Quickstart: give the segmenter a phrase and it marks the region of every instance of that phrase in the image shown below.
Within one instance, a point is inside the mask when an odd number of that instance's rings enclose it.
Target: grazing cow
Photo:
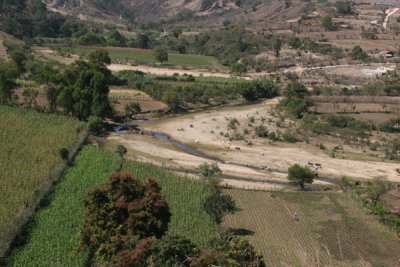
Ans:
[[[241,148],[239,147],[235,147],[236,150],[241,150]]]
[[[195,143],[198,144],[201,142],[199,140],[195,140]]]

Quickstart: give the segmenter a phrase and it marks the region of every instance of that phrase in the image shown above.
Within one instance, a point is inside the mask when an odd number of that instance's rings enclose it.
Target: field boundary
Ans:
[[[70,155],[68,159],[59,163],[53,170],[48,179],[42,183],[39,189],[35,190],[35,197],[32,202],[26,205],[26,208],[22,209],[11,224],[9,228],[4,230],[4,232],[0,234],[0,266],[2,266],[6,263],[6,259],[9,255],[10,251],[13,247],[13,243],[17,237],[23,230],[24,228],[34,215],[41,202],[48,196],[51,191],[53,187],[60,179],[67,168],[74,160],[78,153],[81,149],[87,142],[89,134],[86,130],[78,138],[78,139],[71,149],[70,151]]]

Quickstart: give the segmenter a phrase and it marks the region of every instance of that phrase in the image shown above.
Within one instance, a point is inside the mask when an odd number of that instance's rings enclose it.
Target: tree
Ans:
[[[203,163],[197,169],[197,171],[204,180],[210,187],[211,193],[205,200],[203,204],[204,209],[214,220],[219,225],[222,221],[223,216],[229,213],[234,213],[236,210],[236,205],[234,201],[230,195],[223,194],[219,186],[219,182],[216,178],[216,176],[221,175],[221,171],[216,163],[211,164]]]
[[[110,31],[108,43],[111,46],[126,46],[127,42],[127,39],[115,28]]]
[[[252,82],[248,83],[244,83],[241,87],[240,92],[241,90],[241,95],[248,101],[254,101],[261,98],[271,98],[279,95],[279,88],[272,80],[266,79],[259,79],[257,80],[253,80]]]
[[[24,72],[25,70],[25,62],[27,61],[27,57],[26,57],[25,53],[19,50],[13,50],[10,55],[12,60],[14,61],[17,67],[18,73],[20,74]]]
[[[15,86],[16,86],[15,81],[18,75],[18,72],[16,67],[15,64],[9,63],[4,63],[0,64],[0,104],[10,104],[12,101],[12,91]]]
[[[59,94],[60,93],[58,88],[55,86],[49,86],[46,90],[46,97],[48,101],[49,111],[51,113],[55,113],[57,110],[57,101]]]
[[[308,90],[307,89],[303,84],[296,82],[292,83],[291,83],[287,86],[285,91],[284,92],[284,96],[289,99],[291,99],[297,97],[302,99],[308,94]]]
[[[145,34],[141,34],[143,33],[139,34],[137,38],[138,46],[138,47],[143,49],[147,49],[149,48],[149,44],[150,40],[148,36]]]
[[[233,213],[237,210],[236,204],[231,195],[223,194],[218,185],[218,184],[213,186],[211,195],[206,198],[203,204],[204,209],[214,220],[218,225],[221,223],[223,218],[226,214]]]
[[[172,88],[169,88],[164,92],[162,96],[161,101],[165,103],[169,106],[170,110],[174,112],[178,110],[180,100],[178,95],[176,91]]]
[[[197,252],[198,250],[194,244],[190,240],[177,236],[165,236],[161,239],[155,240],[150,248],[151,252],[151,256],[147,259],[148,266],[158,266],[162,267],[177,266],[183,267],[185,266],[190,267],[191,258],[197,256]]]
[[[127,149],[122,145],[118,145],[117,148],[116,153],[119,157],[117,161],[116,168],[116,172],[121,171],[125,160],[125,156],[127,152]]]
[[[345,1],[341,0],[336,2],[336,8],[339,14],[345,15],[350,14],[352,13],[352,9],[351,2],[347,0]]]
[[[218,266],[226,266],[257,267],[264,267],[266,266],[262,255],[258,252],[255,249],[248,240],[242,237],[236,236],[230,231],[222,231],[216,239],[212,240],[211,244],[213,248],[214,252],[212,253],[205,251],[198,256],[198,259],[204,259],[205,253],[209,255],[214,264]],[[199,265],[193,264],[193,267],[198,267],[202,266],[207,267],[213,265]],[[220,256],[219,261],[215,261],[216,254]],[[199,261],[197,261],[196,258],[194,263]]]
[[[336,26],[333,21],[332,17],[328,16],[324,16],[322,20],[322,26],[323,26],[325,30],[329,31],[333,31],[336,30]]]
[[[242,63],[233,63],[231,66],[230,71],[231,69],[231,73],[233,73],[239,76],[240,76],[247,72],[247,66]]]
[[[158,48],[154,50],[154,55],[155,59],[161,63],[161,64],[166,61],[168,61],[168,53],[167,51],[163,49]]]
[[[273,41],[273,47],[276,59],[277,58],[280,56],[280,52],[282,47],[282,42],[280,38],[275,38]]]
[[[168,204],[161,195],[161,189],[157,182],[151,179],[143,182],[133,178],[131,174],[127,173],[114,173],[110,177],[107,183],[103,187],[91,190],[84,200],[85,210],[84,220],[80,230],[80,240],[81,248],[91,251],[100,259],[110,260],[115,255],[137,244],[139,240],[152,237],[159,238],[167,231],[171,215]]]
[[[124,108],[126,115],[126,116],[130,118],[135,115],[140,113],[141,112],[141,108],[140,104],[136,102],[131,102],[133,103],[127,104],[124,107]]]
[[[216,163],[208,164],[207,162],[202,164],[196,169],[196,170],[199,175],[205,180],[209,180],[216,177],[217,176],[221,175],[222,172]]]
[[[104,66],[112,64],[111,63],[111,59],[107,51],[101,50],[97,50],[92,52],[88,55],[88,59],[90,63],[96,64],[104,67]]]
[[[296,164],[291,166],[288,170],[288,180],[290,180],[293,184],[298,185],[301,187],[301,191],[305,189],[305,183],[313,183],[315,176],[316,176],[314,172],[307,166],[301,166],[298,164]]]
[[[111,114],[112,110],[108,97],[109,91],[109,84],[112,76],[111,72],[107,69],[106,65],[111,63],[111,60],[106,51],[95,51],[88,55],[89,62],[86,62],[78,60],[73,64],[65,69],[61,76],[60,91],[58,98],[58,102],[63,109],[65,113],[71,114],[85,121],[90,116],[94,115],[103,118]]]
[[[174,28],[171,32],[173,37],[176,38],[178,38],[182,33],[182,29],[180,28]]]
[[[94,133],[98,133],[102,128],[103,124],[102,119],[96,116],[90,116],[88,120],[88,127],[90,132]]]
[[[355,60],[361,60],[363,61],[368,59],[369,57],[367,53],[363,51],[363,49],[359,46],[354,46],[351,52],[351,58]]]

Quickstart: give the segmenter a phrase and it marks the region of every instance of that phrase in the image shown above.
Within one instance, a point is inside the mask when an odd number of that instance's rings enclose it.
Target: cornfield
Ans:
[[[49,197],[46,206],[41,208],[37,213],[26,236],[27,242],[20,247],[15,249],[10,259],[10,266],[84,266],[88,258],[88,254],[76,251],[78,244],[77,239],[80,225],[83,219],[84,213],[83,199],[90,188],[97,187],[103,184],[115,168],[117,159],[116,154],[87,145],[76,158],[73,166],[65,174],[61,181],[55,187],[53,192]],[[134,178],[143,179],[154,178],[160,182],[162,189],[162,193],[170,205],[172,216],[168,233],[188,237],[200,246],[205,247],[210,239],[216,236],[216,229],[212,220],[201,208],[202,199],[206,197],[208,192],[204,184],[199,182],[164,171],[151,165],[133,162],[126,164],[124,171],[132,171]]]
[[[0,106],[0,215],[0,247],[2,247],[7,231],[15,222],[15,218],[23,213],[25,209],[40,193],[40,188],[42,183],[49,179],[56,165],[62,161],[58,151],[62,148],[70,149],[74,144],[85,128],[85,124],[81,122],[61,116],[43,114],[30,110],[26,110],[10,107]]]

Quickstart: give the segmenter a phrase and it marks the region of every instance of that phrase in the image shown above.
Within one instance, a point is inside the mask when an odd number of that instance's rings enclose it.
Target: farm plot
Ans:
[[[236,214],[227,216],[224,224],[242,233],[247,234],[253,245],[262,252],[268,266],[398,266],[400,258],[398,251],[400,251],[400,239],[381,224],[364,210],[359,207],[349,195],[335,193],[323,194],[315,193],[281,192],[271,193],[259,191],[230,190],[226,191],[235,199],[238,205],[242,210]],[[296,211],[301,218],[297,221],[293,220],[292,216]]]
[[[95,50],[104,50],[108,52],[110,56],[114,63],[120,62],[121,63],[129,63],[139,65],[153,65],[157,63],[154,57],[152,50],[132,48],[101,47],[75,47],[67,50],[75,54],[86,55]],[[195,69],[222,68],[214,57],[197,55],[189,54],[182,54],[170,52],[168,62],[165,62],[164,66],[178,66],[186,68]]]
[[[66,173],[49,198],[46,205],[39,210],[30,226],[26,239],[26,243],[16,249],[10,258],[10,266],[84,266],[88,259],[88,255],[84,253],[78,253],[76,249],[78,245],[77,238],[79,231],[79,226],[83,219],[84,212],[83,199],[89,189],[103,184],[115,168],[116,154],[87,145],[81,152],[76,159],[74,164]],[[210,238],[216,237],[216,229],[212,219],[201,209],[201,203],[207,195],[208,190],[205,185],[199,182],[167,172],[151,165],[132,162],[125,165],[125,171],[132,172],[134,177],[141,179],[155,178],[159,182],[162,188],[162,193],[170,205],[172,216],[169,226],[169,233],[188,237],[201,247],[206,247]]]
[[[60,148],[65,148],[70,149],[76,141],[79,136],[85,131],[85,124],[79,121],[60,116],[43,114],[32,111],[10,107],[0,106],[0,208],[0,247],[3,246],[4,235],[7,235],[7,229],[12,225],[14,220],[32,200],[34,200],[42,183],[48,179],[54,168],[61,160],[59,153]]]
[[[154,99],[145,93],[141,91],[122,87],[111,87],[109,97],[114,103],[114,109],[120,113],[125,113],[124,107],[132,103],[137,103],[140,105],[142,112],[157,111],[162,110],[167,108],[167,105],[159,101],[154,100]]]

